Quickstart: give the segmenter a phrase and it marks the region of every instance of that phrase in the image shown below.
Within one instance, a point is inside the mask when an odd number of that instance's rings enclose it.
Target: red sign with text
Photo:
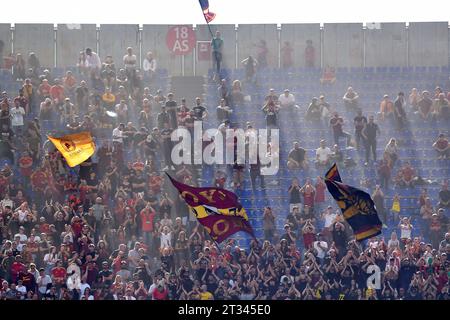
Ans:
[[[166,43],[168,48],[170,52],[176,55],[186,55],[192,52],[195,46],[196,42],[196,37],[195,33],[190,26],[184,26],[175,26],[170,28],[167,34],[166,39]]]
[[[211,59],[211,45],[210,41],[197,41],[197,60],[200,61],[210,61]]]

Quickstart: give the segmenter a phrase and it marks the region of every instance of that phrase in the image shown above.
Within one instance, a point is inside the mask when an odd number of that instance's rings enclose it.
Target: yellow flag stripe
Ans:
[[[67,135],[59,138],[48,136],[49,139],[63,156],[66,160],[68,165],[72,167],[76,166],[83,162],[93,155],[95,151],[95,145],[89,132],[76,133],[78,134]]]
[[[219,214],[229,216],[237,216],[242,218],[248,221],[248,217],[244,208],[242,208],[239,211],[235,208],[227,208],[225,209],[217,209],[217,214]],[[191,210],[195,216],[199,219],[207,217],[215,213],[212,213],[205,208],[204,206],[200,205],[201,206],[190,207]]]

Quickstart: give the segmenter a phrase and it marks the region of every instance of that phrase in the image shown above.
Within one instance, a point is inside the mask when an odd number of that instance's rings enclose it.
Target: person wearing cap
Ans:
[[[437,140],[433,143],[433,147],[436,151],[438,155],[438,159],[446,159],[450,158],[450,146],[449,142],[444,133],[440,133]]]
[[[283,94],[280,95],[278,99],[281,108],[284,109],[290,109],[294,108],[299,109],[299,107],[300,106],[296,105],[295,96],[291,93],[290,93],[289,89],[285,89]]]
[[[279,105],[279,96],[275,93],[275,89],[270,87],[268,95],[265,96],[265,101],[266,103],[270,101],[274,102],[277,105]]]
[[[441,252],[445,252],[445,251],[450,244],[450,232],[446,232],[444,238],[439,244],[439,251]]]

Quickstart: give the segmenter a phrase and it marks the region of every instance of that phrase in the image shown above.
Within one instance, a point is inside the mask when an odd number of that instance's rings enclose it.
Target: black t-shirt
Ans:
[[[172,140],[171,142],[170,136],[172,132],[173,131],[169,128],[165,129],[160,130],[162,138],[163,145],[167,147],[167,146],[171,146]],[[165,136],[167,137],[164,137]]]
[[[294,187],[292,186],[290,186],[288,190],[289,192],[292,188],[293,190],[290,192],[289,203],[291,204],[300,203],[302,202],[301,199],[302,198],[300,192],[300,187],[293,189]]]
[[[330,118],[330,123],[333,129],[333,132],[336,134],[338,134],[342,132],[342,123],[338,121],[343,119],[339,117],[338,118],[334,117],[331,120]]]
[[[379,131],[379,128],[377,124],[373,123],[372,124],[368,123],[366,126],[365,131],[366,137],[367,135],[368,140],[374,140],[376,139],[377,131]]]
[[[197,120],[201,120],[206,110],[206,108],[200,105],[196,105],[196,106],[192,108],[192,110],[194,114],[194,119]]]
[[[448,202],[450,199],[450,190],[441,190],[439,193],[439,199],[443,202]]]
[[[104,277],[106,278],[109,277],[112,273],[112,271],[108,269],[109,270],[104,270],[103,268],[98,274],[98,278],[101,282],[103,276]],[[112,284],[112,280],[105,280],[103,283],[106,285],[110,286]]]
[[[367,118],[364,116],[356,116],[354,119],[355,126],[355,130],[357,131],[361,131],[364,127],[365,124],[367,124]]]
[[[163,128],[165,123],[169,123],[169,113],[165,112],[162,112],[158,114],[157,117],[158,128],[161,129]]]
[[[132,178],[132,184],[140,184],[145,183],[146,180],[144,176],[143,175],[139,175]],[[133,187],[133,191],[136,192],[143,192],[145,189],[145,187]]]
[[[167,101],[165,104],[167,112],[176,112],[177,106],[177,105],[176,101]]]
[[[134,135],[134,142],[136,145],[141,142],[145,140],[147,137],[147,133],[143,132],[136,132]]]
[[[276,125],[277,121],[277,113],[275,109],[269,108],[266,111],[266,123],[269,127],[269,125],[273,126]]]
[[[306,150],[302,148],[295,149],[295,148],[291,150],[288,155],[288,158],[292,158],[294,160],[298,162],[303,162],[305,159]]]

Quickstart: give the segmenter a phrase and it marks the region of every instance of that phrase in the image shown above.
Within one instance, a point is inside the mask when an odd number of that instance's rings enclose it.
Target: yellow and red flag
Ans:
[[[67,163],[70,167],[74,167],[82,163],[94,154],[95,150],[95,145],[92,138],[91,134],[88,132],[82,132],[80,133],[72,134],[57,138],[55,137],[48,136],[49,139],[55,146],[63,156],[66,159]]]

